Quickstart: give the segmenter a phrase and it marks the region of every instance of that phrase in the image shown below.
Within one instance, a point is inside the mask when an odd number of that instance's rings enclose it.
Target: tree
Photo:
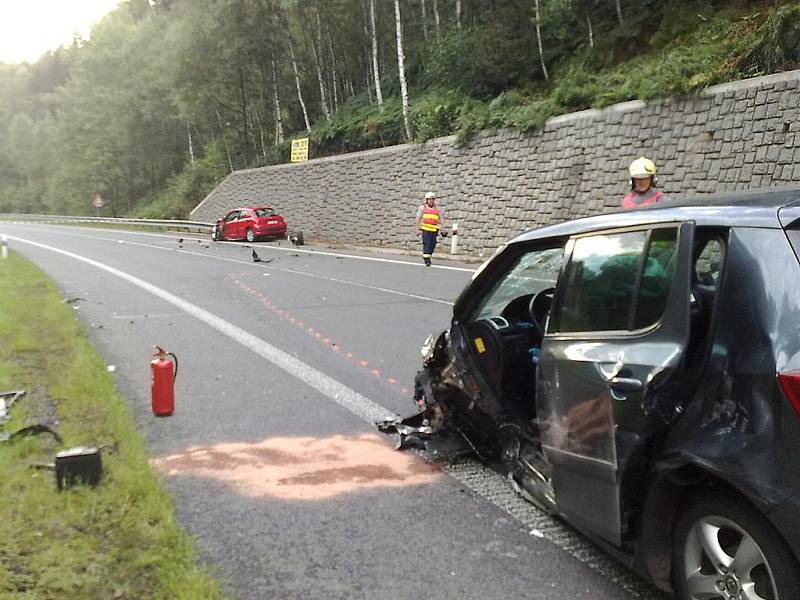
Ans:
[[[401,91],[401,96],[403,111],[403,115],[406,138],[409,140],[413,139],[409,115],[409,103],[407,86],[405,72],[405,61],[402,34],[402,24],[399,0],[394,0],[395,10],[398,68]]]
[[[373,75],[375,85],[375,89],[378,106],[382,109],[383,107],[383,97],[381,85],[379,66],[377,32],[375,10],[375,0],[370,0],[370,15],[371,29],[370,33],[371,37],[372,53]]]
[[[544,59],[543,50],[541,31],[541,21],[539,0],[534,0],[535,18],[536,33],[537,39],[538,52],[543,75],[546,81],[549,80],[549,76]]]

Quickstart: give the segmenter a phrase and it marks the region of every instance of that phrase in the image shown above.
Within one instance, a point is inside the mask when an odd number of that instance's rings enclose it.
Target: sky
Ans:
[[[114,8],[120,0],[0,0],[0,61],[9,63],[26,62],[35,62],[46,50],[53,50],[63,44],[71,43],[74,33],[78,32],[84,39],[88,39],[91,26]]]

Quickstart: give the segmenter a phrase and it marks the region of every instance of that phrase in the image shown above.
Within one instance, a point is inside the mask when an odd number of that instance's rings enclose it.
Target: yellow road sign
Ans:
[[[302,162],[308,160],[309,142],[309,137],[292,140],[291,147],[291,155],[290,162]]]

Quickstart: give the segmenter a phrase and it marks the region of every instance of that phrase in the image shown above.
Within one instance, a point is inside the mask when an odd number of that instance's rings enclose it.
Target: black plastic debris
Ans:
[[[85,300],[84,298],[80,297],[74,297],[70,298],[66,298],[62,299],[61,303],[66,304],[71,304],[76,302]]]
[[[302,231],[298,231],[290,235],[289,239],[294,246],[300,246],[304,245],[304,237]]]
[[[252,250],[252,258],[253,262],[261,262],[261,260],[259,256],[255,250]]]
[[[100,449],[95,447],[76,447],[56,453],[55,464],[56,483],[59,490],[81,484],[96,486],[99,482],[102,475],[102,465]]]
[[[5,432],[0,434],[0,442],[10,442],[17,438],[47,433],[53,436],[57,443],[62,444],[63,440],[59,434],[46,425],[42,424],[36,424],[23,427],[12,433]]]
[[[404,419],[399,417],[382,421],[375,424],[380,431],[391,436],[395,442],[395,449],[400,450],[414,448],[422,451],[425,459],[432,461],[452,461],[460,457],[473,454],[476,450],[462,434],[455,428],[443,432],[438,423],[434,422],[424,413],[420,413]]]

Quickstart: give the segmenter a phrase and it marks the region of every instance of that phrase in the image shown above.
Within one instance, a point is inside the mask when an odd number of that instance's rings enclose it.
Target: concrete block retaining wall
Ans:
[[[534,227],[616,208],[628,188],[627,165],[641,154],[653,158],[659,167],[659,188],[672,197],[800,183],[800,70],[715,86],[696,97],[674,98],[645,103],[636,101],[551,118],[542,129],[527,133],[509,129],[484,132],[463,147],[452,137],[284,165],[235,171],[192,211],[192,219],[212,221],[236,206],[252,203],[269,203],[287,218],[291,230],[301,229],[307,238],[410,249],[419,247],[413,228],[415,212],[426,191],[435,190],[448,223],[459,223],[459,249],[468,254],[486,253],[511,236]]]

